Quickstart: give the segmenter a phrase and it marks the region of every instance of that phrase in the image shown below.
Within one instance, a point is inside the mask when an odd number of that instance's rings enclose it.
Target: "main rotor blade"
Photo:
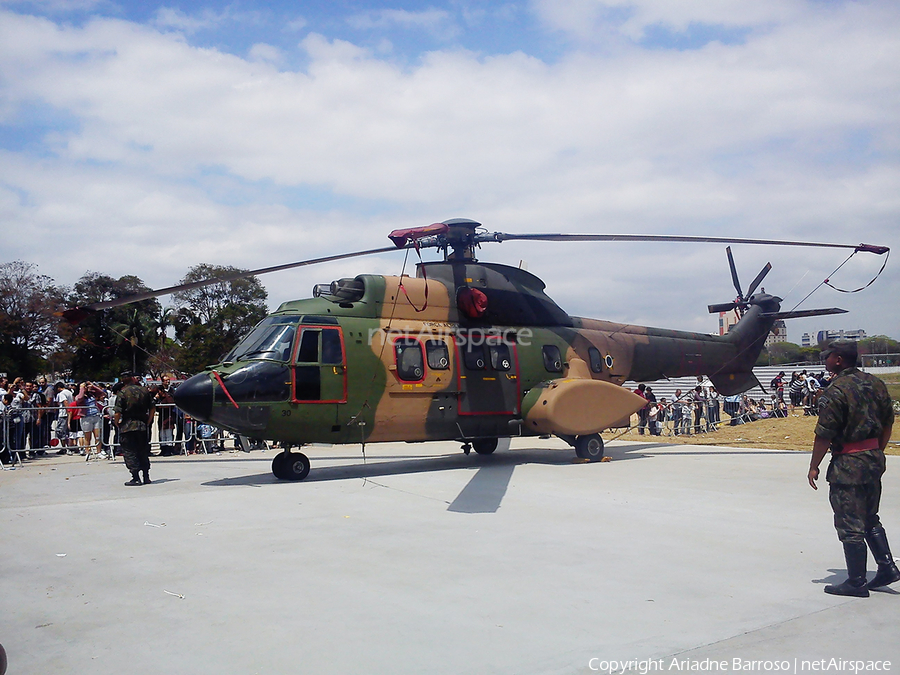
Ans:
[[[767,263],[760,272],[748,288],[747,293],[747,298],[751,297],[754,293],[756,289],[768,273],[772,268],[771,263]]]
[[[734,287],[736,290],[738,299],[743,301],[744,297],[739,281],[735,263],[733,257],[732,251],[730,246],[726,246],[726,250],[729,266]]]
[[[709,313],[713,314],[730,311],[738,307],[738,303],[734,302],[726,303],[708,305]]]
[[[312,259],[243,272],[238,272],[210,278],[186,284],[177,285],[133,295],[95,303],[78,308],[79,310],[94,311],[112,308],[161,296],[183,291],[192,290],[220,282],[224,282],[321,263],[382,253],[399,250],[397,246],[391,246]]]
[[[883,254],[889,251],[889,247],[862,243],[858,245],[799,241],[737,238],[678,235],[606,234],[515,234],[497,232],[479,236],[479,241],[529,240],[534,241],[646,241],[696,243],[775,245],[853,249],[857,251]]]

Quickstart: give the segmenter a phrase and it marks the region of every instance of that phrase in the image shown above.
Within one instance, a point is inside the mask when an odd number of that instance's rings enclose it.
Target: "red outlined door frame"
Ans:
[[[291,368],[291,402],[307,404],[342,404],[347,402],[348,381],[347,376],[347,355],[342,326],[311,324],[300,324],[298,328],[296,340],[292,353]],[[322,337],[320,334],[317,352],[319,372],[320,380],[319,384],[321,393],[321,378],[323,369],[331,368],[335,369],[340,368],[342,379],[342,397],[338,399],[319,399],[315,400],[303,399],[298,399],[296,395],[297,389],[297,383],[296,368],[303,366],[312,366],[312,363],[298,363],[297,358],[301,343],[303,332],[308,329],[321,332],[325,330],[337,330],[339,336],[341,352],[341,364],[321,364],[322,355],[321,353]]]
[[[462,416],[505,415],[513,416],[518,414],[521,400],[521,383],[517,343],[509,340],[510,333],[499,335],[487,333],[480,338],[482,346],[489,346],[493,343],[502,342],[510,347],[510,356],[512,360],[512,367],[507,371],[494,370],[491,365],[488,350],[485,350],[486,366],[484,370],[469,371],[465,363],[464,353],[472,330],[460,330],[455,345],[458,399],[458,414]],[[500,410],[484,410],[472,409],[471,404],[474,399],[478,408],[478,397],[471,396],[470,386],[476,378],[481,380],[473,385],[477,387],[484,387],[486,381],[492,381],[482,376],[478,378],[478,373],[492,373],[500,383],[499,386],[505,406],[512,409]],[[514,380],[513,386],[499,379]]]

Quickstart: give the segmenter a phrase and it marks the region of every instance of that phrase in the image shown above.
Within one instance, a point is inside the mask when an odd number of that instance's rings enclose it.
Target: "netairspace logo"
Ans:
[[[723,672],[746,673],[777,673],[795,675],[802,673],[825,673],[830,672],[856,674],[867,672],[878,672],[883,673],[891,671],[891,662],[882,660],[851,660],[835,658],[812,660],[791,659],[787,660],[748,660],[737,658],[723,660],[661,659],[628,660],[624,661],[593,658],[588,663],[590,671],[606,673],[608,675],[645,675],[656,672]]]

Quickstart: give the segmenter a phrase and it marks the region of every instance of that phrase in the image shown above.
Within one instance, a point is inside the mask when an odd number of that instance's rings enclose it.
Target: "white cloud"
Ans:
[[[353,28],[366,30],[399,28],[405,30],[414,30],[423,29],[435,34],[442,34],[449,37],[457,32],[452,18],[449,12],[443,10],[431,9],[420,11],[413,11],[390,9],[380,9],[358,14],[348,17],[347,22]]]
[[[156,14],[155,25],[161,28],[175,29],[189,34],[201,30],[212,28],[222,23],[222,16],[209,11],[204,12],[199,15],[190,15],[178,9],[165,7],[161,7]]]
[[[61,282],[71,283],[86,269],[136,274],[152,285],[170,285],[197,261],[254,267],[381,245],[390,229],[460,216],[473,217],[496,231],[666,232],[894,244],[899,207],[900,15],[887,3],[849,4],[814,12],[797,3],[781,14],[768,3],[733,3],[735,21],[771,24],[739,45],[716,44],[685,52],[638,49],[634,44],[600,55],[573,50],[551,65],[521,52],[486,58],[461,50],[428,53],[416,67],[400,66],[352,43],[311,34],[300,43],[309,61],[305,71],[282,71],[274,65],[281,53],[266,43],[252,47],[249,59],[191,46],[182,36],[123,21],[95,20],[79,28],[7,12],[0,16],[0,111],[37,100],[78,120],[71,130],[56,133],[58,156],[6,153],[0,165],[0,218],[16,227],[0,234],[0,244],[9,256],[34,260]],[[729,300],[733,291],[720,247],[569,245],[555,247],[504,243],[481,256],[514,263],[524,257],[562,304],[577,314],[713,331],[702,305]],[[799,299],[841,262],[840,254],[743,247],[735,251],[745,284],[770,257],[775,268],[764,286]],[[847,303],[861,317],[844,326],[900,336],[900,319],[879,307],[900,285],[890,266],[885,278],[862,295],[847,297],[821,292],[806,307]],[[311,282],[358,271],[399,271],[397,258],[353,262],[266,279],[274,302],[307,295]],[[636,26],[718,21],[704,3],[679,3],[677,15],[663,3],[635,3]],[[849,287],[878,271],[860,255],[840,273]],[[590,7],[558,4],[557,25],[575,25]],[[791,338],[822,323],[791,324]],[[76,236],[92,233],[91,246]],[[10,232],[35,231],[25,239]]]
[[[266,61],[275,64],[282,62],[283,58],[283,52],[275,46],[263,43],[257,43],[252,46],[248,53],[251,61]]]
[[[633,39],[641,39],[649,26],[661,25],[680,33],[693,24],[706,24],[730,27],[749,27],[764,26],[788,20],[804,11],[824,11],[825,8],[809,8],[809,3],[799,0],[758,0],[752,3],[745,0],[718,0],[714,3],[703,0],[532,0],[532,8],[536,15],[548,26],[582,40],[591,41],[614,31]]]

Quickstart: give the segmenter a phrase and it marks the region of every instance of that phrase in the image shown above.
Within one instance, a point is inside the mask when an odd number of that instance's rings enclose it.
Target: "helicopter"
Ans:
[[[481,243],[511,241],[651,241],[735,243],[845,248],[882,255],[890,250],[882,246],[673,235],[511,234],[488,231],[474,220],[455,218],[423,227],[396,230],[388,234],[393,246],[347,253],[229,275],[67,310],[67,318],[221,281],[395,250],[437,248],[444,260],[418,263],[415,276],[360,275],[314,286],[312,298],[283,303],[252,330],[218,363],[184,381],[174,392],[175,404],[192,418],[247,437],[278,441],[287,448],[274,457],[271,470],[278,479],[301,481],[310,473],[310,459],[297,448],[313,443],[335,445],[393,441],[459,440],[465,453],[492,454],[501,438],[520,436],[557,436],[573,448],[577,457],[592,462],[604,459],[603,430],[624,425],[647,401],[621,385],[626,382],[706,375],[721,395],[736,395],[759,384],[752,370],[775,320],[842,313],[839,308],[781,312],[779,297],[756,291],[772,265],[768,263],[743,292],[730,247],[725,248],[737,297],[731,302],[707,306],[711,313],[736,311],[741,319],[724,337],[570,316],[546,294],[543,280],[523,269],[476,259]]]

